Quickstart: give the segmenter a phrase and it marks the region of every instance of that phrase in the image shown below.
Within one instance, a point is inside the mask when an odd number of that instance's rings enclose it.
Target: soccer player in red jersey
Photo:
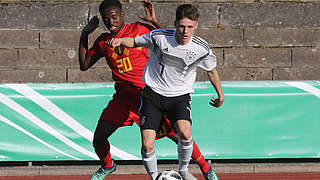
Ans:
[[[132,37],[136,37],[147,33],[156,28],[163,28],[155,15],[154,7],[150,0],[144,0],[143,4],[146,14],[145,16],[139,18],[151,23],[156,27],[150,25],[138,22],[130,24],[124,24],[124,14],[121,3],[117,0],[103,0],[99,6],[99,10],[104,24],[109,31],[100,35],[94,43],[93,47],[88,50],[88,37],[99,25],[99,21],[96,16],[91,19],[87,26],[83,27],[79,45],[79,61],[81,70],[85,71],[91,67],[99,60],[104,57],[108,65],[112,71],[112,76],[115,83],[115,93],[112,99],[102,113],[99,120],[98,124],[94,133],[93,145],[96,153],[103,164],[101,168],[96,171],[91,177],[92,180],[103,180],[109,174],[116,170],[116,165],[112,159],[110,151],[110,144],[108,139],[119,127],[126,126],[131,126],[135,121],[139,126],[139,116],[138,109],[140,105],[140,98],[141,92],[145,85],[142,81],[142,76],[145,65],[148,59],[148,54],[146,48],[142,47],[134,48],[127,48],[123,47],[111,48],[107,45],[111,38]],[[203,172],[209,172],[211,165],[204,158],[194,141],[192,157],[199,165]],[[170,125],[168,120],[165,120],[163,128],[156,138],[168,137],[177,143],[178,139]]]

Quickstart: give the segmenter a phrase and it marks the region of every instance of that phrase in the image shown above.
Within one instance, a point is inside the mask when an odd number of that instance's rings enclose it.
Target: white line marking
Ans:
[[[54,147],[37,137],[31,133],[24,129],[18,125],[9,120],[1,115],[0,116],[0,121],[1,121],[9,125],[25,134],[30,137],[41,143],[51,149],[57,152],[69,157],[73,159],[79,160],[83,160],[78,158],[77,158],[62,151]]]
[[[55,117],[67,126],[89,141],[92,142],[93,138],[93,133],[74,119],[69,115],[48,99],[47,98],[36,91],[24,84],[7,84],[5,85],[9,87],[25,96],[41,107]],[[112,145],[110,145],[110,153],[113,155],[122,159],[129,160],[136,160],[141,159],[120,149]]]
[[[314,87],[303,82],[284,82],[287,84],[294,87],[301,89],[310,93],[318,97],[319,99],[320,97],[320,90]]]
[[[89,141],[92,142],[93,137],[93,133],[79,123],[66,113],[63,111],[53,103],[40,94],[24,84],[7,84],[8,87],[20,93],[28,98],[37,104],[48,112],[59,120]]]
[[[92,158],[97,160],[99,159],[96,154],[93,153],[83,148],[66,137],[61,134],[50,126],[45,123],[37,117],[24,108],[20,105],[12,100],[1,93],[0,94],[0,102],[1,102],[17,112],[34,123],[34,124],[38,126],[49,133],[50,134],[66,144],[72,148]]]

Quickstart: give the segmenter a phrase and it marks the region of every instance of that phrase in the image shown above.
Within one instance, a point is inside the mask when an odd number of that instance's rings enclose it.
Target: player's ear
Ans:
[[[177,28],[178,27],[178,23],[176,19],[174,22],[174,26]]]
[[[199,28],[198,27],[198,21],[196,21],[195,29]]]
[[[124,11],[121,11],[120,16],[123,17],[124,17],[125,14]]]

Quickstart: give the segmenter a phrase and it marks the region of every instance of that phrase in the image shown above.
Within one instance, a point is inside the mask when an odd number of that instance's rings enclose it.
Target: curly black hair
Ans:
[[[104,0],[100,3],[99,8],[100,15],[101,14],[103,14],[104,9],[108,8],[109,7],[115,6],[119,8],[121,12],[122,10],[122,5],[120,1],[118,0]]]

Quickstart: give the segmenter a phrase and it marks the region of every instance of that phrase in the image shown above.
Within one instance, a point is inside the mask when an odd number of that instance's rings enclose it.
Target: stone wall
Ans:
[[[200,0],[189,1],[161,0],[153,0],[157,14],[161,22],[168,27],[172,27],[177,5],[185,2],[192,3],[199,7],[201,15],[199,21],[200,25],[197,34],[207,40],[211,45],[214,52],[218,58],[218,70],[222,80],[320,80],[320,1],[316,0]],[[85,25],[90,17],[98,14],[99,0],[0,0],[0,83],[39,82],[43,83],[84,82],[108,82],[112,81],[110,70],[102,59],[88,71],[84,72],[79,70],[77,51],[81,30]],[[123,1],[127,23],[139,20],[138,16],[143,15],[144,11],[139,1],[133,0]],[[196,80],[203,81],[207,80],[206,73],[200,69]],[[90,36],[90,45],[104,29],[100,28]]]

